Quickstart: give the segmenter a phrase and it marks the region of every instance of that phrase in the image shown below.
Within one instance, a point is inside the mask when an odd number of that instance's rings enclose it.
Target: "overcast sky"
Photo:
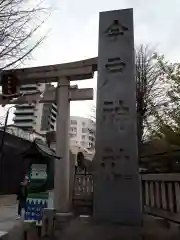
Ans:
[[[134,17],[135,39],[135,44],[148,44],[153,48],[162,53],[170,60],[175,61],[180,61],[180,46],[179,42],[180,34],[179,26],[180,20],[180,0],[100,0],[49,0],[54,9],[50,18],[40,33],[43,34],[49,27],[51,31],[45,41],[34,53],[34,59],[29,62],[28,66],[44,65],[51,64],[56,64],[64,62],[75,61],[97,56],[98,48],[98,30],[99,12],[104,11],[127,8],[134,8]],[[93,102],[78,102],[71,104],[71,115],[89,116],[91,115],[90,110]],[[96,87],[96,76],[95,79],[90,80],[79,83],[79,87]]]

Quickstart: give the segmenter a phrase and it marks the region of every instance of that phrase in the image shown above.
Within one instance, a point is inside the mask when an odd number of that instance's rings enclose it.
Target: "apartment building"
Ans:
[[[54,103],[34,103],[30,105],[28,104],[17,105],[14,114],[14,124],[19,127],[25,130],[34,130],[39,133],[45,133],[49,131],[56,131],[56,125],[57,105]],[[78,145],[84,148],[88,149],[93,150],[95,145],[95,136],[96,128],[95,124],[91,119],[75,116],[70,116],[70,124],[69,133],[71,145]],[[51,89],[55,87],[50,84],[28,84],[21,86],[20,91],[25,94],[36,92],[39,90],[42,92],[46,89]]]
[[[70,132],[69,130],[70,137],[72,144],[78,144],[82,146],[87,149],[94,149],[95,144],[95,140],[96,128],[95,122],[90,119],[76,116],[71,116],[70,119]]]
[[[85,148],[89,149],[93,149],[95,145],[95,139],[96,127],[95,122],[90,119],[82,117],[76,116],[71,116],[70,119],[70,124],[69,133],[70,137],[71,145],[79,145]],[[49,120],[49,127],[50,131],[55,131],[56,129],[56,120],[57,108],[56,104],[52,104],[51,113]]]
[[[52,104],[44,103],[46,104],[40,103],[33,103],[30,105],[31,104],[26,104],[16,105],[15,108],[13,121],[16,126],[20,127],[25,130],[34,130],[40,133],[46,131],[48,131],[49,125],[49,117],[51,113],[51,110]],[[54,87],[50,84],[25,84],[27,85],[22,85],[20,89],[20,92],[25,94],[37,92],[39,89],[42,93],[46,88],[50,88]]]

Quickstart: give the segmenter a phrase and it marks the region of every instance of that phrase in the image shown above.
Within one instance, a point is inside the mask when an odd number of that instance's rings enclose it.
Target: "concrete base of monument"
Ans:
[[[41,231],[42,237],[51,238],[54,236],[54,232],[61,230],[66,228],[66,227],[73,218],[73,213],[69,212],[65,213],[58,212],[53,208],[45,208],[43,212],[42,229],[42,233]]]
[[[54,208],[45,208],[43,211],[42,224],[42,228],[41,233],[42,237],[49,237],[53,236],[54,232],[54,226],[56,211]]]
[[[141,227],[129,226],[124,226],[117,224],[112,224],[98,223],[93,220],[93,218],[86,216],[80,216],[70,221],[59,229],[57,228],[54,235],[55,239],[68,240],[85,240],[83,239],[90,240],[121,240],[119,239],[128,240],[168,240],[174,240],[179,239],[180,235],[178,230],[174,231],[174,229],[169,228],[164,222],[156,219],[150,216],[145,216],[143,223]]]
[[[66,227],[74,218],[74,216],[72,212],[63,213],[57,212],[55,216],[55,223],[54,227],[56,231],[57,228],[58,230],[66,228]]]

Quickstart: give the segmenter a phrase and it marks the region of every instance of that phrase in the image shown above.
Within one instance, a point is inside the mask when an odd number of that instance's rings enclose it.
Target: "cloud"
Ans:
[[[165,54],[169,60],[180,61],[180,49],[179,42],[180,34],[178,30],[179,29],[180,15],[180,1],[178,0],[169,1],[163,0],[93,0],[89,1],[79,0],[59,0],[53,1],[54,10],[48,25],[52,30],[45,42],[37,49],[34,55],[34,61],[27,63],[30,66],[53,64],[83,59],[96,56],[98,52],[98,32],[99,12],[117,9],[128,8],[134,8],[134,18],[135,40],[136,44],[148,44],[160,52]],[[88,105],[84,102],[79,105],[79,103],[73,103],[73,115],[78,114],[87,114],[85,110],[83,113],[82,108],[87,109]],[[93,86],[91,81],[82,83],[80,83],[80,86]]]
[[[51,25],[52,31],[46,41],[36,52],[34,65],[56,63],[77,60],[82,58],[91,57],[96,54],[97,55],[98,32],[99,12],[109,10],[134,7],[135,42],[139,44],[140,43],[149,44],[153,46],[158,46],[159,51],[165,53],[170,59],[175,60],[180,58],[180,49],[178,40],[180,36],[178,29],[178,24],[180,20],[180,0],[175,0],[171,1],[157,0],[110,0],[93,0],[89,1],[79,0],[74,1],[70,0],[58,1],[56,11],[52,14]]]

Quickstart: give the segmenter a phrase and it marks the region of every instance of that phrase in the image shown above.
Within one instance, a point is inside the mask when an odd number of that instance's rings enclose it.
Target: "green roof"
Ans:
[[[40,150],[41,153],[45,153],[44,154],[57,159],[59,159],[62,157],[57,156],[54,150],[48,147],[49,146],[40,139],[35,139],[35,140],[34,142],[38,150]]]

